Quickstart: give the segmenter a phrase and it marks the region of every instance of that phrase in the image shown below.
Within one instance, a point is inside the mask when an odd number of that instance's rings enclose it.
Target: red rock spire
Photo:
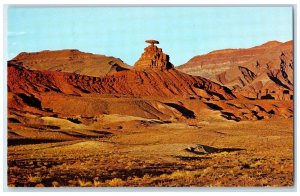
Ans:
[[[155,40],[146,40],[146,43],[149,43],[150,45],[144,49],[144,52],[137,62],[134,65],[134,69],[139,71],[143,71],[151,69],[156,70],[160,70],[162,71],[173,68],[174,67],[169,61],[169,56],[162,52],[162,49],[157,47],[155,44],[159,44],[159,42]]]

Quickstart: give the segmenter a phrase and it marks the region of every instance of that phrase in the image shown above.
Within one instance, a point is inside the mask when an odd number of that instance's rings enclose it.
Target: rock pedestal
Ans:
[[[152,44],[150,45],[144,49],[144,52],[137,62],[134,65],[134,69],[139,71],[143,71],[151,69],[156,70],[160,70],[162,71],[170,69],[174,67],[169,61],[169,56],[163,53],[161,48],[159,48],[154,44],[159,44],[159,42],[155,40],[146,40],[147,43]]]

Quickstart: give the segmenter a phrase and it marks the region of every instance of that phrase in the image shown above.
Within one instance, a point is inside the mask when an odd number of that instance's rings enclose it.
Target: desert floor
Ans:
[[[37,123],[25,126],[16,121],[11,120],[9,124],[8,157],[8,186],[33,186],[37,187],[80,186],[215,186],[293,186],[293,118],[279,119],[268,119],[253,121],[243,121],[237,122],[215,115],[216,111],[207,111],[203,115],[202,120],[188,120],[184,122],[163,121],[116,114],[99,115],[93,119],[93,129],[89,128],[87,124],[80,124],[56,117],[42,117],[47,124]],[[193,148],[197,149],[197,145],[204,145],[212,148],[212,153],[203,153],[191,150]],[[37,119],[36,115],[30,114],[26,118]],[[47,139],[36,139],[40,136]],[[20,135],[27,136],[21,138]],[[35,139],[30,139],[33,135]]]

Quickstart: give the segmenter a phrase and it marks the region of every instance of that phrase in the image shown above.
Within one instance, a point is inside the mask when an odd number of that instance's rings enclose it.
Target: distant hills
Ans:
[[[227,49],[214,51],[204,55],[195,56],[186,63],[176,68],[183,72],[193,75],[201,76],[226,86],[231,89],[236,93],[251,98],[260,98],[262,97],[278,99],[291,99],[293,95],[293,68],[294,64],[293,59],[293,41],[290,41],[283,43],[276,41],[271,41],[261,45],[247,49]]]
[[[39,70],[56,71],[72,73],[91,76],[100,77],[105,76],[106,74],[115,72],[121,70],[128,69],[131,67],[118,58],[95,54],[82,52],[78,50],[60,50],[52,51],[46,50],[48,51],[35,52],[31,53],[23,52],[18,55],[9,62],[16,64],[20,64],[23,67],[30,70]]]

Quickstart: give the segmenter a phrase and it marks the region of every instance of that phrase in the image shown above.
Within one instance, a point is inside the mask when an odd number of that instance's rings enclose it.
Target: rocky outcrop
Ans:
[[[159,42],[155,40],[146,40],[146,42],[150,44],[149,46],[144,49],[144,52],[137,62],[134,65],[134,69],[139,71],[143,71],[151,69],[152,70],[158,70],[162,71],[170,69],[174,67],[169,61],[169,56],[163,53],[161,48],[159,48],[154,44],[159,44]]]
[[[238,66],[239,69],[243,77],[246,81],[248,83],[252,82],[256,77],[256,74],[249,69],[245,67],[241,66]],[[243,84],[245,85],[244,82]]]

